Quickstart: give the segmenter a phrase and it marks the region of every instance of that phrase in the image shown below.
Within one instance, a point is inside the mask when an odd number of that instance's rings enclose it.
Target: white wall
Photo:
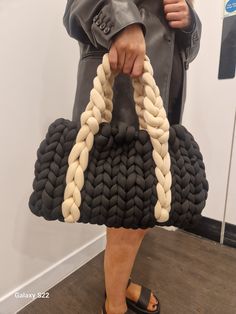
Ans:
[[[49,222],[35,216],[30,211],[28,207],[28,199],[32,189],[34,165],[36,158],[36,151],[40,143],[44,138],[49,124],[59,117],[71,118],[76,83],[79,49],[77,42],[69,37],[62,23],[62,18],[66,2],[62,0],[45,1],[25,0],[0,0],[0,37],[1,41],[0,58],[0,139],[2,147],[0,157],[0,169],[1,212],[0,229],[1,235],[0,300],[0,313],[13,313],[16,308],[31,300],[20,300],[11,295],[14,289],[24,292],[41,291],[85,262],[101,251],[104,247],[104,226],[77,224],[64,224],[60,222]],[[64,269],[59,265],[62,261]],[[40,273],[46,270],[46,274]]]
[[[218,80],[218,73],[223,17],[223,0],[208,0],[206,1],[195,1],[197,10],[200,16],[203,25],[201,47],[198,57],[194,61],[190,66],[188,78],[187,101],[183,118],[183,122],[192,132],[199,144],[203,155],[206,166],[207,177],[209,181],[209,197],[202,215],[222,221],[224,212],[224,204],[226,196],[226,190],[230,152],[234,118],[235,107],[236,105],[234,92],[236,85],[236,79]],[[233,185],[235,188],[236,178],[236,170],[231,175],[231,203],[226,207],[229,212],[227,216],[227,221],[236,224],[235,205],[233,203]]]

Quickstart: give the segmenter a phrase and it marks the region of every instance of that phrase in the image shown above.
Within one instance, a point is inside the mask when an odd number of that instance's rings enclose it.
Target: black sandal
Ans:
[[[138,314],[160,314],[160,303],[156,295],[154,294],[153,294],[157,301],[157,309],[156,309],[153,311],[151,311],[147,310],[148,305],[150,300],[151,293],[152,293],[151,289],[141,285],[141,291],[139,299],[136,302],[126,297],[126,301],[128,308]],[[132,280],[131,281],[131,276],[128,281],[128,283],[127,287],[128,287]]]
[[[152,291],[148,288],[144,286],[141,286],[141,291],[139,299],[136,302],[126,297],[126,299],[127,307],[133,311],[137,314],[160,314],[160,303],[156,295],[154,293],[154,296],[156,299],[158,303],[157,308],[156,310],[152,311],[147,310],[148,305],[150,300],[151,293]],[[105,303],[104,301],[103,310],[103,314],[107,314],[105,308]],[[131,276],[128,281],[127,288],[131,282]],[[104,294],[105,296],[106,299],[106,290]]]

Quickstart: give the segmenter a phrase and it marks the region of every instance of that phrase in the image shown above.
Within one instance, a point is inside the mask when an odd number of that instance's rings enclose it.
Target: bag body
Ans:
[[[112,88],[116,74],[111,73],[107,54],[104,54],[102,64],[98,66],[97,75],[94,80],[94,86],[90,94],[90,102],[81,116],[80,127],[76,122],[61,118],[54,121],[49,127],[45,138],[38,147],[33,186],[34,190],[29,199],[29,208],[35,215],[43,217],[47,220],[58,220],[62,222],[78,222],[105,225],[109,227],[142,228],[148,228],[160,225],[183,227],[198,224],[207,198],[208,186],[203,158],[198,145],[191,134],[184,126],[177,124],[170,127],[158,89],[152,76],[153,72],[148,57],[145,55],[144,72],[141,78],[133,79],[134,95],[136,110],[139,120],[139,129],[124,122],[112,120],[112,100],[113,92]]]

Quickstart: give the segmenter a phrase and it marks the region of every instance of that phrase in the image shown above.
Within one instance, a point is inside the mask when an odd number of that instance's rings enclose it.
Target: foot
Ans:
[[[126,291],[126,297],[130,299],[135,302],[137,302],[139,298],[141,291],[141,285],[131,282],[128,287]],[[148,305],[147,310],[151,311],[155,311],[157,309],[158,301],[155,297],[153,293],[151,293],[150,300]]]

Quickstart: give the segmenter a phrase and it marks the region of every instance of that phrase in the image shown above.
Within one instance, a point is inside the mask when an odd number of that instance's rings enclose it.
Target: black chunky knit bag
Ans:
[[[80,118],[81,124],[80,129],[76,122],[61,118],[54,121],[49,127],[45,138],[38,147],[34,174],[33,191],[29,199],[29,208],[35,215],[43,217],[47,220],[58,220],[62,222],[78,222],[105,225],[109,227],[122,227],[135,229],[152,227],[156,225],[165,226],[187,227],[198,223],[208,195],[208,185],[203,158],[198,145],[191,134],[183,125],[177,124],[170,127],[158,88],[153,77],[153,71],[149,58],[145,55],[143,75],[133,80],[135,106],[139,119],[140,130],[123,122],[111,123],[113,105],[112,100],[113,92],[112,88],[116,74],[111,72],[108,54],[104,54],[102,63],[98,66],[93,88],[90,93],[90,101]]]

